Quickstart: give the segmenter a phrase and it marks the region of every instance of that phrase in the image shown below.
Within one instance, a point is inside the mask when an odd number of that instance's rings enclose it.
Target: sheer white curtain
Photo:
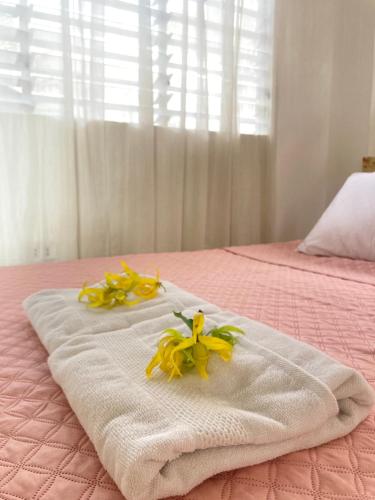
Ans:
[[[262,192],[266,139],[269,123],[271,68],[272,0],[2,0],[0,9],[0,264],[7,264],[134,252],[191,249],[257,241],[261,235],[263,207]]]

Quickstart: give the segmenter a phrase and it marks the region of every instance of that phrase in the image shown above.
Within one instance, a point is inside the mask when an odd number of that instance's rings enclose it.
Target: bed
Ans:
[[[311,344],[342,362],[359,370],[375,387],[375,263],[339,258],[312,257],[296,253],[297,241],[279,244],[246,246],[193,252],[135,255],[127,256],[127,262],[138,270],[152,273],[158,267],[163,278],[217,305],[268,324],[303,341]],[[41,288],[80,287],[84,281],[94,282],[101,278],[104,271],[118,270],[119,257],[2,268],[0,273],[0,498],[6,500],[33,499],[53,500],[66,499],[116,500],[124,498],[100,464],[94,449],[67,402],[63,393],[51,378],[46,361],[47,355],[21,308],[22,299]],[[220,474],[204,482],[184,497],[188,500],[212,499],[275,500],[313,499],[328,500],[375,500],[375,412],[355,430],[346,437],[316,448],[287,455],[263,464]]]

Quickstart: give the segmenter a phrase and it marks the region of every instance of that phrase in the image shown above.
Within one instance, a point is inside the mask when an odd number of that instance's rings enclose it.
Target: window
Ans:
[[[225,129],[225,116],[234,112],[240,133],[263,134],[268,133],[270,104],[272,0],[15,0],[2,0],[0,7],[0,112],[20,112],[64,116],[68,113],[77,118],[99,119],[135,123],[150,121],[155,125],[193,129],[203,126],[215,131]]]

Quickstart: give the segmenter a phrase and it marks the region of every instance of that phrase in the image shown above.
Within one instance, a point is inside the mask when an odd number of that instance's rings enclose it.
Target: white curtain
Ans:
[[[362,156],[375,153],[375,104],[375,96],[374,66],[375,0],[280,0],[276,2],[275,19],[275,75],[274,124],[269,157],[270,201],[272,208],[269,212],[268,239],[276,241],[303,238],[316,222],[348,175],[362,169]],[[373,112],[372,120],[370,114],[372,106]]]
[[[259,241],[262,235],[264,178],[267,134],[269,126],[271,72],[272,0],[4,0],[0,7],[0,264],[5,265],[46,260],[120,254],[134,252],[193,249]]]

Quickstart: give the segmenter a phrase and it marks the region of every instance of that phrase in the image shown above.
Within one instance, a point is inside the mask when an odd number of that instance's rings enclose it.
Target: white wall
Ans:
[[[370,114],[373,78],[375,19],[375,0],[277,0],[275,22],[274,126],[269,159],[269,181],[272,187],[272,206],[269,212],[269,225],[268,240],[287,240],[301,238],[307,233],[349,174],[361,169],[361,158],[368,153],[370,129]]]

